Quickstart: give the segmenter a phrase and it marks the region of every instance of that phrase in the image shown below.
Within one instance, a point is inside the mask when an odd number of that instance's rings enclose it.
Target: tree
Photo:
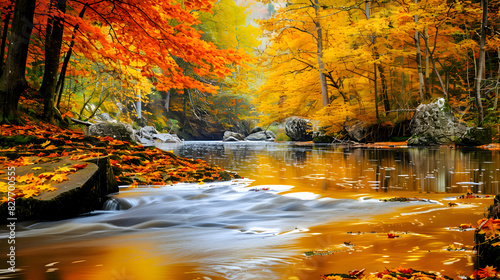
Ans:
[[[57,112],[56,103],[57,95],[56,93],[57,79],[59,67],[62,42],[64,27],[64,20],[62,16],[66,10],[66,0],[50,0],[49,13],[53,14],[53,18],[49,19],[46,26],[45,43],[45,65],[43,81],[39,91],[44,100],[44,115],[49,121],[49,122],[54,124]]]
[[[484,116],[483,107],[481,99],[481,88],[482,84],[481,83],[483,78],[485,67],[485,49],[486,33],[488,14],[487,16],[488,6],[488,0],[481,0],[482,12],[482,18],[481,29],[480,42],[479,61],[478,59],[479,68],[476,74],[477,78],[476,79],[476,100],[478,111],[478,125],[480,128],[483,124],[483,120]]]
[[[16,0],[15,3],[12,25],[5,70],[0,79],[0,123],[6,123],[19,122],[17,108],[18,102],[21,95],[28,87],[25,75],[27,57],[31,33],[33,28],[33,19],[36,0]]]

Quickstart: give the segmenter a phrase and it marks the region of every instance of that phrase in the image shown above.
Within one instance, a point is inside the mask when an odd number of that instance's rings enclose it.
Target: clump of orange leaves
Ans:
[[[195,182],[202,184],[206,182],[231,180],[240,176],[201,160],[195,160],[178,157],[171,152],[167,152],[153,147],[146,147],[130,142],[117,140],[110,137],[95,137],[85,136],[83,132],[66,129],[44,123],[38,123],[25,119],[26,125],[2,125],[0,129],[0,183],[0,194],[5,202],[7,196],[5,183],[8,181],[6,172],[7,168],[31,165],[48,162],[58,162],[64,157],[74,160],[84,161],[91,158],[108,156],[115,176],[119,184],[135,186],[142,185],[166,185],[181,182]],[[16,176],[16,189],[18,189],[18,196],[30,197],[35,196],[44,191],[50,191],[54,188],[49,184],[64,181],[68,173],[60,171],[48,176]],[[72,167],[76,171],[77,167]]]
[[[365,274],[365,269],[359,270],[354,270],[347,273],[339,273],[323,275],[321,279],[330,280],[357,279],[369,280],[384,279],[403,280],[426,279],[430,280],[432,279],[439,280],[452,279],[448,277],[421,271],[409,268],[405,268],[401,266],[394,269],[385,269],[384,271],[370,274]]]

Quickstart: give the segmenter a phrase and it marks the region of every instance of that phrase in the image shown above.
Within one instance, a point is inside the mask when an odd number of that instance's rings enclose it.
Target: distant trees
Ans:
[[[487,1],[462,1],[417,0],[411,1],[377,1],[321,0],[317,3],[313,1],[300,0],[284,2],[274,16],[262,25],[271,42],[266,50],[262,64],[271,76],[260,89],[258,95],[261,111],[267,112],[263,117],[267,123],[282,119],[292,115],[298,115],[318,119],[333,132],[341,130],[348,119],[359,119],[369,123],[393,123],[408,117],[408,113],[419,104],[436,97],[445,97],[460,117],[473,123],[475,117],[482,123],[482,105],[486,105],[487,118],[492,125],[498,120],[498,106],[493,105],[495,98],[483,98],[498,93],[497,72],[499,65],[497,50],[500,46],[500,37],[495,31],[500,4],[488,5]],[[328,107],[318,106],[322,99],[321,79],[313,73],[318,71],[326,75],[330,94]],[[322,64],[314,61],[319,35],[310,35],[320,30],[322,38],[324,70],[320,70]],[[494,19],[486,17],[489,8]]]
[[[121,1],[25,0],[1,0],[0,4],[5,32],[10,32],[6,62],[0,90],[0,108],[1,122],[15,121],[17,113],[17,101],[28,85],[25,76],[26,67],[40,71],[29,76],[35,86],[42,79],[39,92],[44,100],[44,116],[53,123],[60,117],[58,110],[58,93],[63,89],[67,71],[85,76],[97,69],[83,68],[87,61],[100,63],[99,70],[109,73],[122,84],[122,87],[135,90],[123,90],[124,98],[137,99],[135,92],[141,88],[146,95],[153,88],[162,91],[192,89],[202,92],[215,93],[218,88],[209,81],[226,78],[231,75],[245,59],[245,52],[232,49],[220,49],[213,44],[202,39],[202,35],[193,27],[200,23],[198,17],[199,13],[211,11],[212,1],[205,0],[201,1],[166,2],[129,0]],[[11,27],[8,29],[10,10],[13,3],[15,7]],[[185,75],[186,71],[186,66],[196,75]],[[61,56],[66,57],[61,69]]]

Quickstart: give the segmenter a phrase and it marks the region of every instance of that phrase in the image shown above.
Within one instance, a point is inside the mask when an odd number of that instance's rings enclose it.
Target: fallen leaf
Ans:
[[[54,175],[51,179],[53,181],[60,182],[64,181],[69,180],[66,176],[66,174],[58,174]]]

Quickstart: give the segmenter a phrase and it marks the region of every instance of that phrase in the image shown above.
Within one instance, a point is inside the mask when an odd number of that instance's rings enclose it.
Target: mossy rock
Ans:
[[[0,216],[3,221],[7,221],[7,217],[15,217],[17,221],[30,220],[54,220],[74,217],[78,215],[90,212],[94,210],[101,209],[109,194],[118,192],[118,187],[107,157],[102,157],[81,161],[74,161],[66,158],[59,161],[27,166],[23,166],[16,169],[16,175],[25,175],[32,172],[36,176],[44,172],[50,172],[61,166],[66,165],[81,164],[88,163],[86,167],[74,173],[67,175],[69,180],[60,183],[50,184],[58,189],[54,191],[45,191],[37,196],[26,198],[19,197],[15,199],[15,215],[9,215],[7,202],[0,205]],[[33,170],[33,167],[40,167],[40,170]]]

